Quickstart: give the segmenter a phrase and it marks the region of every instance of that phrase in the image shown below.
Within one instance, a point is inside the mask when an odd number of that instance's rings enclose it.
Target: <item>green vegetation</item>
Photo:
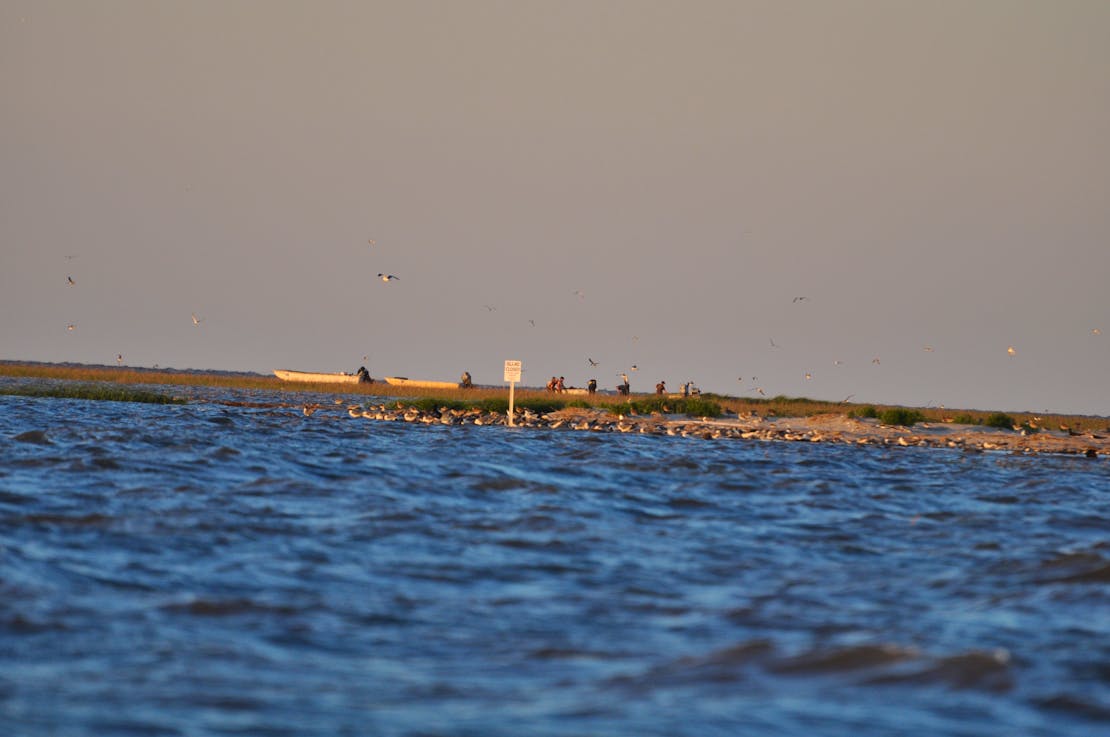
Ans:
[[[18,387],[0,387],[0,394],[14,396],[60,398],[162,404],[186,404],[186,399],[168,396],[160,393],[117,386],[103,385],[76,384],[47,386],[42,385]]]
[[[981,423],[988,427],[1002,429],[1012,429],[1015,425],[1015,421],[1010,415],[1000,412],[995,412],[987,416]]]
[[[881,423],[888,425],[911,426],[925,419],[923,414],[916,410],[905,408],[889,408],[879,413],[878,418]]]
[[[879,417],[878,409],[871,405],[865,405],[857,409],[850,411],[848,414],[849,417],[874,419]]]

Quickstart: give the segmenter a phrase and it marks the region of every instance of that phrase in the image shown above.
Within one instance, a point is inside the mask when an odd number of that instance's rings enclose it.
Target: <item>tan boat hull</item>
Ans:
[[[358,374],[305,372],[286,370],[275,370],[274,374],[280,379],[287,381],[314,383],[355,384],[359,383],[359,379]]]
[[[456,382],[418,380],[410,379],[406,377],[395,377],[385,376],[384,381],[391,385],[419,388],[436,389],[457,389],[460,385]]]

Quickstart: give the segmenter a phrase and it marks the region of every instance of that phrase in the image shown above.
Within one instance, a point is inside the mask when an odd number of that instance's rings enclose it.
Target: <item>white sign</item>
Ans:
[[[518,360],[506,360],[504,366],[504,381],[512,383],[519,382],[521,381],[522,368],[522,362]]]

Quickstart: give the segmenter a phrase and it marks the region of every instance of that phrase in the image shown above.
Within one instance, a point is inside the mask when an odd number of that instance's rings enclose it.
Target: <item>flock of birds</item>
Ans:
[[[398,276],[389,273],[379,272],[376,277],[385,284],[401,280]],[[751,380],[753,385],[747,390],[766,397],[766,392],[758,383],[758,377],[752,376]],[[810,297],[802,295],[792,297],[792,304],[810,303]],[[199,328],[204,319],[193,312],[191,316],[193,327]],[[574,289],[571,294],[579,300],[583,300],[587,297],[583,289]],[[601,362],[587,356],[586,363],[592,369],[601,367]],[[67,275],[65,283],[69,287],[76,287],[78,281],[71,275]],[[1006,348],[1007,355],[1012,358],[1016,357],[1018,352],[1015,346],[1011,345]],[[782,347],[772,337],[768,337],[771,350],[777,350]],[[66,324],[66,330],[71,333],[77,330],[77,322]],[[497,306],[490,304],[484,304],[483,307],[489,312],[497,311]],[[933,353],[935,348],[931,345],[925,345],[921,348],[926,352]],[[813,379],[813,372],[806,371],[803,378],[808,381]],[[870,363],[881,366],[881,357],[875,356]],[[1101,335],[1100,328],[1091,328],[1090,333],[1095,336]],[[627,383],[627,374],[622,370],[616,373]],[[633,364],[626,370],[634,372],[639,370],[638,364]],[[372,249],[376,244],[376,240],[368,239],[367,243]],[[78,255],[66,255],[65,260],[70,261],[76,259]],[[122,365],[123,359],[122,354],[117,354],[117,364]],[[527,321],[532,328],[537,327],[534,318]],[[833,365],[840,366],[844,363],[838,359],[833,361]],[[632,335],[632,341],[637,342],[640,337]],[[737,380],[742,383],[745,378],[741,376]],[[844,402],[851,398],[852,394]],[[368,358],[364,356],[364,361]]]
[[[195,312],[191,314],[191,319],[194,327],[199,327],[205,318],[199,317]],[[66,283],[67,287],[75,287],[77,282],[72,275],[66,275]],[[73,332],[77,330],[77,323],[73,322],[66,325],[67,332]],[[121,353],[117,353],[116,359],[117,365],[122,366],[123,361],[123,357]],[[76,254],[65,256],[65,260],[70,262],[77,258]]]

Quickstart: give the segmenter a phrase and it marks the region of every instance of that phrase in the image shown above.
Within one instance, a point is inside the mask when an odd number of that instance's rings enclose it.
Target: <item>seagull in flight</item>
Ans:
[[[483,305],[487,310],[491,312],[496,310],[496,307],[491,305],[485,304],[487,305]]]
[[[1007,347],[1007,352],[1009,356],[1016,356],[1016,349],[1012,346]]]
[[[123,359],[122,354],[118,354],[117,357],[117,365],[121,365]]]
[[[633,364],[630,368],[630,370],[634,372],[639,370],[637,365]]]
[[[372,247],[375,245],[376,245],[376,241],[373,239],[368,239],[368,245]]]
[[[596,367],[600,365],[599,362],[598,362],[593,359],[588,357],[587,359],[588,363],[591,367]]]
[[[71,277],[73,276],[67,276],[67,284],[71,286],[75,285],[75,280]]]
[[[876,357],[872,359],[872,363],[878,365],[882,364],[881,363],[880,358]]]
[[[535,321],[534,319],[530,319],[529,322],[532,327],[535,327]]]
[[[1101,330],[1099,328],[1095,328],[1091,330],[1091,334],[1096,336],[1101,334]]]
[[[809,301],[809,298],[805,296],[797,296],[793,298],[792,302],[795,303],[802,301]]]
[[[576,290],[575,289],[574,294],[580,298],[578,299],[584,299],[585,297],[585,292],[582,290]]]
[[[393,276],[395,275],[379,273],[377,276],[383,282],[387,283],[393,280],[399,280],[399,277]]]
[[[199,318],[195,313],[192,313],[191,316],[194,327],[197,327],[203,320],[203,318]]]
[[[66,331],[74,331],[77,325],[73,324],[68,324],[66,329],[68,330]]]
[[[773,338],[769,338],[770,345],[772,348],[776,348],[776,349],[780,347],[774,342]]]

